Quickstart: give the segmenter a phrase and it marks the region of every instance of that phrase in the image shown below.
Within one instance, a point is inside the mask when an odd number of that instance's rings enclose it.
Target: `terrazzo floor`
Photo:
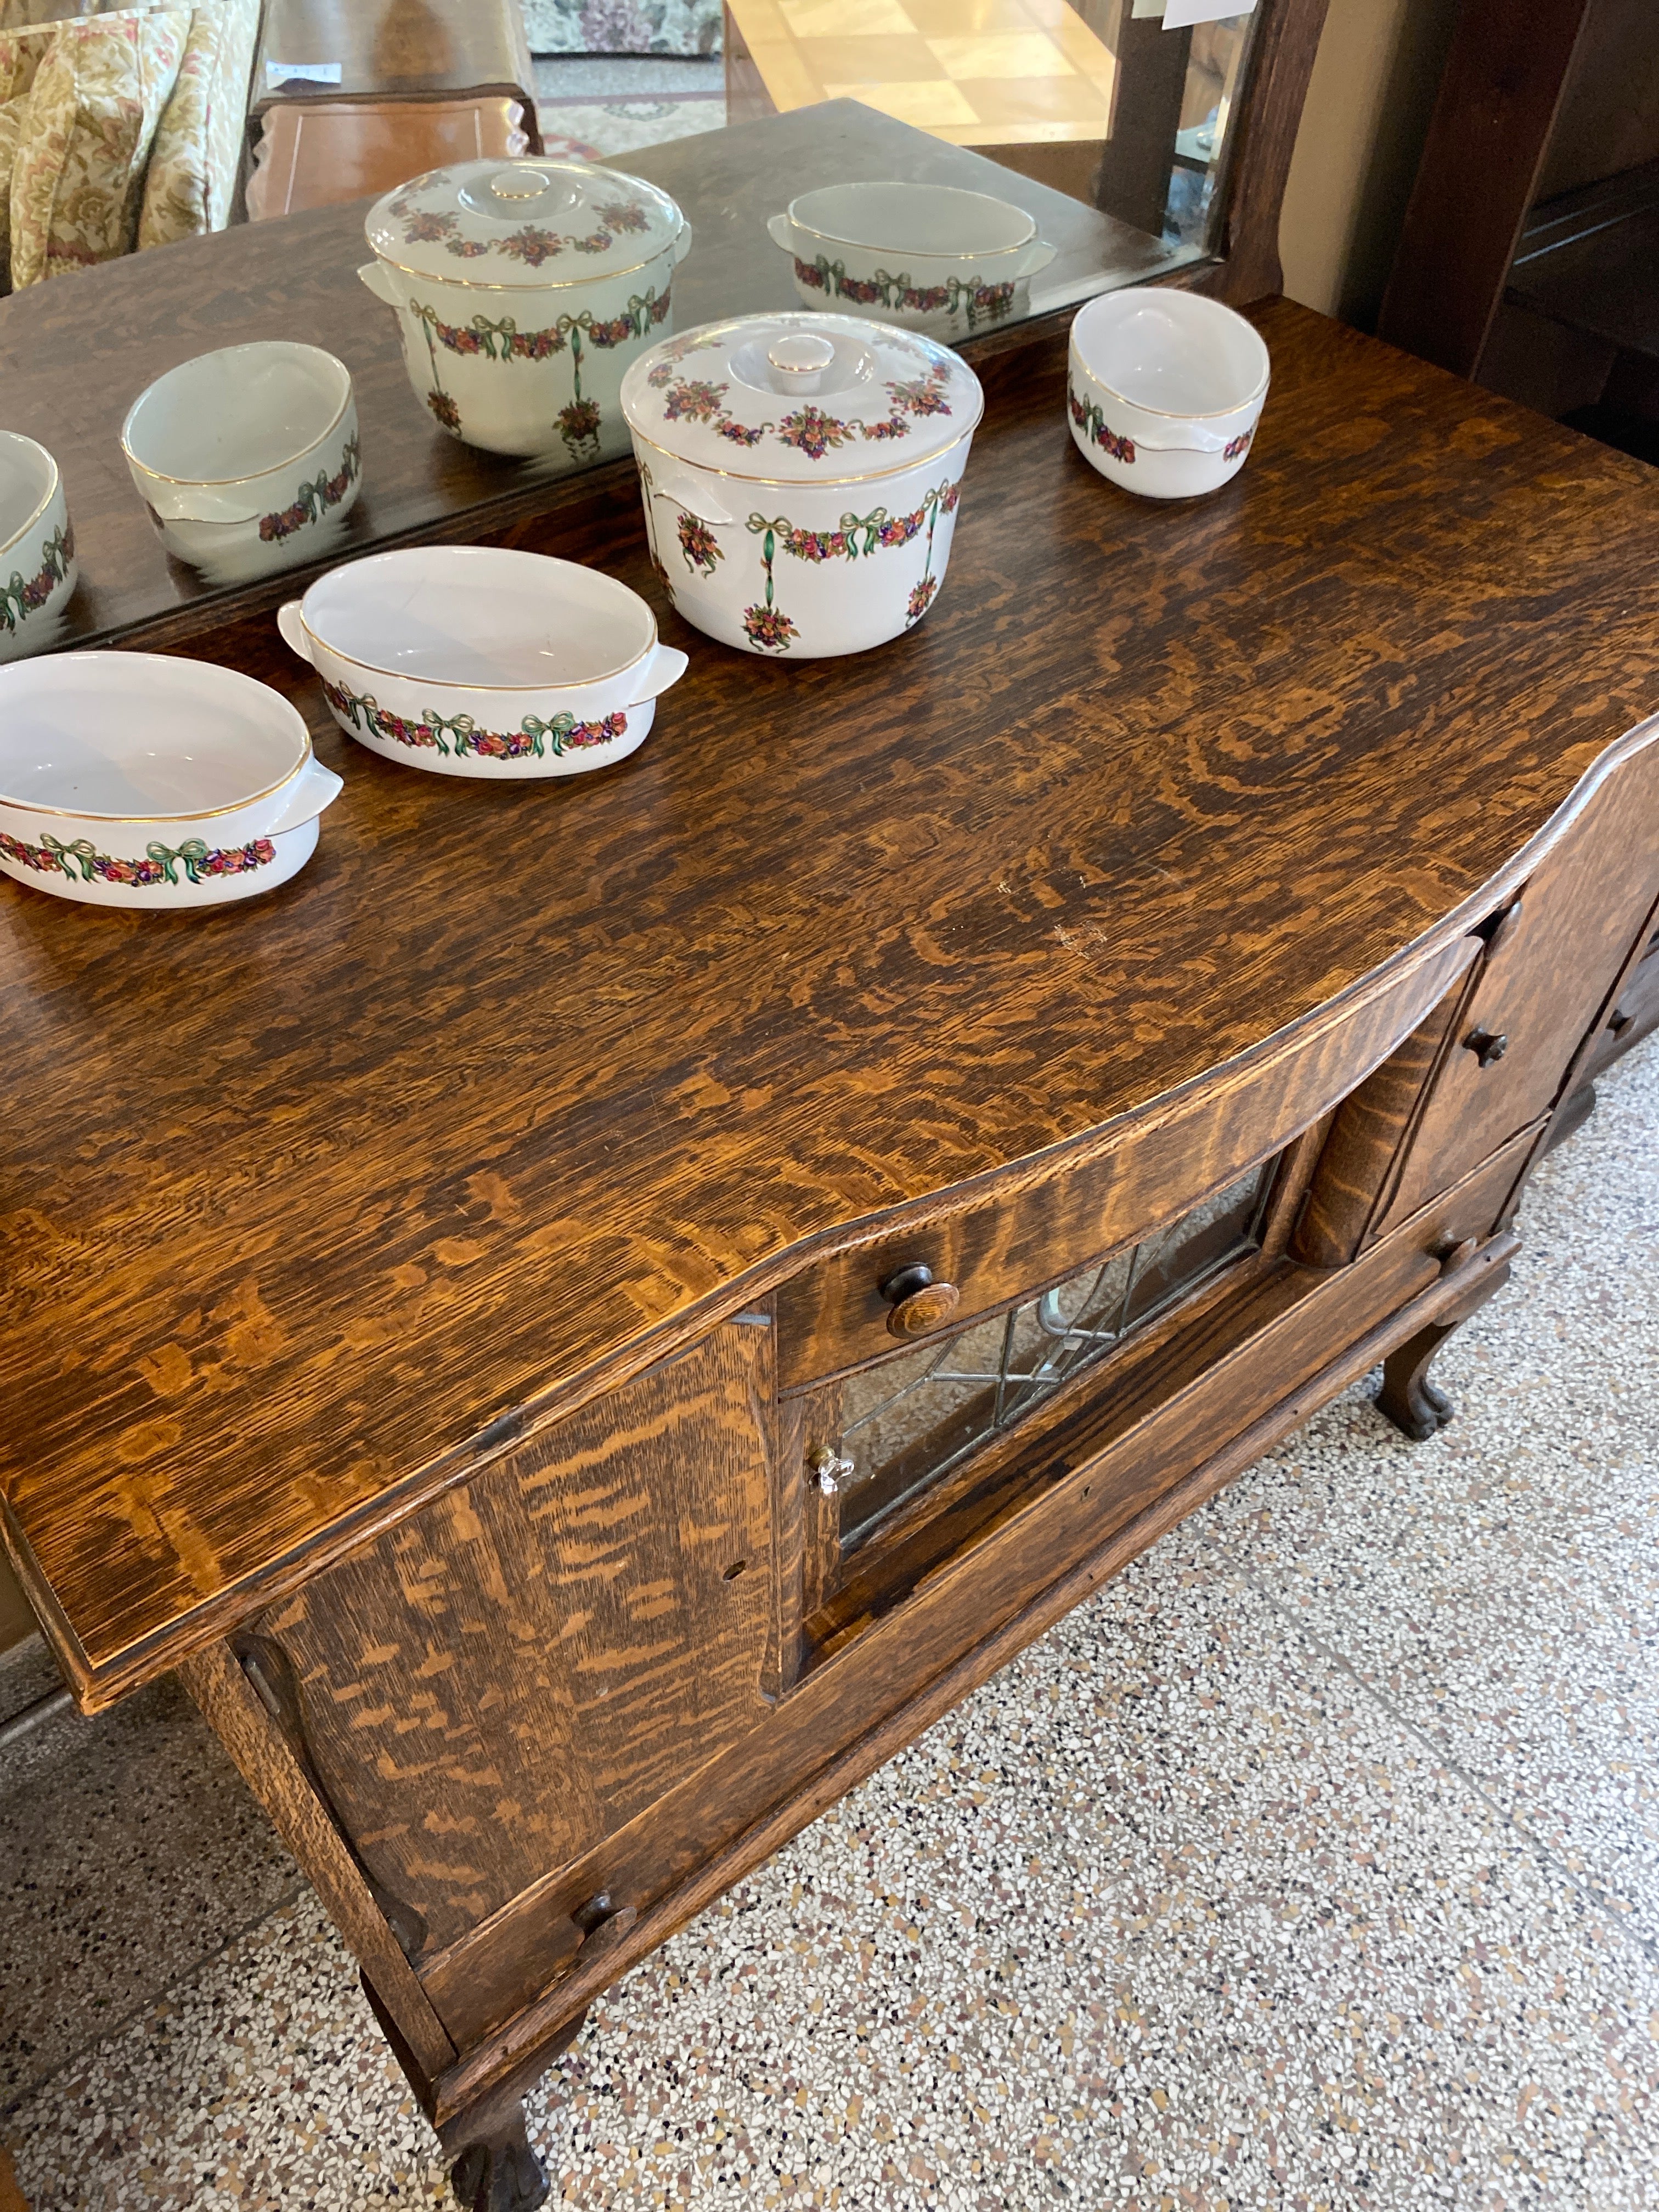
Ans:
[[[1659,2188],[1659,1049],[1645,1047],[1606,1079],[1598,1115],[1546,1165],[1529,1200],[1514,1285],[1454,1340],[1437,1371],[1462,1407],[1443,1437],[1410,1447],[1351,1390],[611,1992],[532,2101],[532,2127],[565,2208],[1080,2208],[1153,2212],[1647,2212]],[[0,1764],[2,2135],[33,2212],[190,2207],[254,2212],[374,2212],[447,2203],[441,2165],[321,1912],[190,1710],[167,1684],[98,1723],[64,1720]]]

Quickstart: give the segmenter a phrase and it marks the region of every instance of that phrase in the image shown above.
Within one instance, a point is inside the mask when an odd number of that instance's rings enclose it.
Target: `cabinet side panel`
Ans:
[[[255,1625],[292,1668],[306,1747],[353,1847],[377,1880],[422,1915],[424,1952],[443,1947],[539,1877],[577,1857],[729,1743],[768,1710],[762,1687],[773,1639],[773,1504],[768,1438],[772,1402],[771,1328],[733,1323],[582,1411],[331,1570]]]

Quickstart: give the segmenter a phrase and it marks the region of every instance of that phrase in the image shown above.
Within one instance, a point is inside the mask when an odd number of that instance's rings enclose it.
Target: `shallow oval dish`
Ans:
[[[1098,472],[1126,489],[1152,498],[1189,498],[1215,491],[1238,472],[1249,453],[1269,386],[1270,362],[1267,344],[1243,315],[1200,295],[1169,289],[1132,288],[1102,295],[1084,306],[1073,322],[1068,353],[1067,415],[1073,439]]]
[[[316,760],[301,714],[276,691],[231,669],[174,657],[116,651],[56,655],[0,669],[0,870],[20,883],[82,902],[148,910],[216,905],[271,890],[294,876],[317,847],[319,815],[343,788],[340,778]]]
[[[979,380],[959,356],[923,337],[855,318],[792,312],[702,326],[653,349],[629,370],[621,399],[633,436],[653,561],[678,613],[722,642],[765,657],[803,659],[863,652],[903,634],[928,613],[945,574],[971,441],[984,405]]]
[[[293,650],[316,667],[335,720],[363,745],[391,760],[445,775],[519,781],[570,775],[611,765],[638,750],[653,726],[656,699],[685,672],[687,655],[659,642],[651,608],[626,586],[593,569],[538,554],[492,547],[428,547],[377,555],[333,570],[278,611],[279,629]]]
[[[0,432],[0,661],[39,650],[51,642],[61,626],[59,617],[78,580],[73,533],[60,473],[52,454],[33,440],[14,432]]]
[[[145,389],[129,411],[120,436],[131,474],[167,550],[216,581],[245,580],[325,555],[330,539],[356,502],[362,483],[361,451],[352,379],[342,362],[318,347],[289,341],[261,341],[222,349],[184,362]]]
[[[1056,249],[1037,239],[1037,223],[1025,210],[998,198],[956,187],[895,180],[836,185],[801,194],[768,222],[769,234],[791,258],[797,294],[806,305],[865,314],[950,340],[1000,323],[1029,309],[1029,279],[1052,262]]]

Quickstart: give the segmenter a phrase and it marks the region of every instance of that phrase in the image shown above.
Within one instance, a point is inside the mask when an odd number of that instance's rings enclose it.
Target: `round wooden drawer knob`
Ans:
[[[960,1292],[954,1285],[934,1280],[931,1269],[922,1263],[913,1263],[897,1270],[879,1285],[880,1294],[889,1304],[888,1332],[901,1340],[923,1336],[940,1328],[954,1316],[960,1303]]]

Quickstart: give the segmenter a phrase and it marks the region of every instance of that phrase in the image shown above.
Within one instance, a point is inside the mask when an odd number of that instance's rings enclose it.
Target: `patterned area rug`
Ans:
[[[590,159],[623,154],[667,140],[719,129],[726,122],[724,98],[696,95],[670,95],[604,102],[538,100],[538,114],[547,153]]]
[[[574,53],[708,55],[721,50],[722,14],[720,0],[523,0],[523,15],[532,54]]]

